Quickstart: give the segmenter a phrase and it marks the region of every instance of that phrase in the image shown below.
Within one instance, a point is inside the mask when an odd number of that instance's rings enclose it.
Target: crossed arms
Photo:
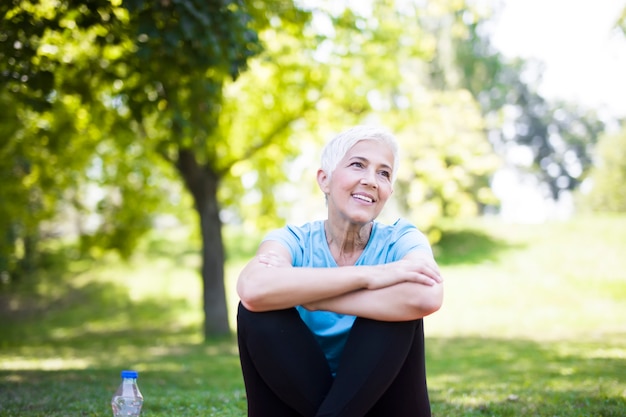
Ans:
[[[301,305],[310,310],[326,310],[384,321],[402,321],[418,319],[433,313],[440,308],[443,298],[442,278],[438,266],[429,253],[418,251],[412,251],[399,261],[386,264],[367,266],[346,266],[330,268],[293,267],[290,253],[282,244],[274,241],[265,241],[260,246],[255,257],[250,261],[242,271],[237,282],[237,290],[242,302],[247,309],[258,312],[283,309]]]

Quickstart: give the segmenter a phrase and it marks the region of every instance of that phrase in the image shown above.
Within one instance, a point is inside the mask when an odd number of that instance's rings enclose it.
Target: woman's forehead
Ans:
[[[385,160],[389,166],[393,166],[393,152],[389,145],[382,142],[370,139],[363,139],[354,144],[344,155],[344,159],[355,157],[363,158],[369,160],[376,159]]]

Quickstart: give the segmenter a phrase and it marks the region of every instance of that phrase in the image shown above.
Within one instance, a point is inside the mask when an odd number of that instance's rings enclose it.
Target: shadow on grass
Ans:
[[[514,249],[519,249],[521,245],[508,242],[494,237],[482,231],[469,229],[449,229],[443,231],[442,237],[439,242],[433,246],[433,250],[438,263],[442,265],[473,264],[478,264],[487,261],[495,261],[503,252]]]
[[[127,339],[132,344],[146,345],[171,339],[186,340],[198,336],[201,326],[181,325],[179,319],[182,314],[189,314],[191,308],[187,299],[169,296],[133,297],[128,286],[101,278],[105,276],[110,265],[115,265],[113,274],[124,274],[123,264],[127,262],[110,252],[97,259],[84,255],[77,246],[59,244],[51,246],[41,253],[38,268],[28,275],[21,276],[6,285],[0,284],[0,348],[38,345],[83,347],[96,346],[106,347]],[[128,271],[132,272],[133,266],[147,264],[159,258],[164,258],[181,269],[184,262],[192,263],[188,245],[170,245],[170,254],[165,253],[165,242],[161,239],[147,240],[149,251],[138,253],[139,261],[128,261]]]
[[[81,286],[74,286],[70,282],[59,280],[53,294],[39,295],[33,292],[21,293],[0,294],[0,302],[3,306],[0,310],[0,348],[41,344],[50,345],[67,345],[75,347],[95,345],[105,347],[126,338],[134,344],[149,344],[174,334],[181,339],[192,336],[200,330],[196,328],[182,327],[177,321],[180,313],[190,310],[185,299],[143,299],[139,301],[133,300],[126,287],[107,282],[94,281]]]

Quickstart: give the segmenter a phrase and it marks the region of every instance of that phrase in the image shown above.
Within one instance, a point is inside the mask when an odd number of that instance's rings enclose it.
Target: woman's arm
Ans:
[[[330,268],[318,268],[292,267],[290,254],[282,244],[274,241],[266,241],[261,244],[256,256],[246,266],[242,271],[237,282],[237,290],[242,302],[246,308],[252,311],[270,311],[327,300],[353,293],[358,290],[377,290],[405,282],[420,283],[424,286],[434,285],[441,279],[436,265],[405,260],[388,264],[369,266],[354,266]]]
[[[322,300],[304,305],[309,310],[326,310],[384,321],[401,321],[412,320],[424,317],[435,312],[441,307],[443,299],[443,285],[440,280],[433,285],[425,285],[421,283],[405,282],[375,290],[357,290],[350,293]],[[417,252],[410,252],[402,260],[418,264],[425,262],[436,266],[435,261],[428,255]]]

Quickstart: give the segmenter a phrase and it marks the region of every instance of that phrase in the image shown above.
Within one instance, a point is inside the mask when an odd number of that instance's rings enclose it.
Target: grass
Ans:
[[[626,217],[621,217],[579,218],[572,221],[539,225],[503,224],[492,219],[448,226],[446,236],[435,249],[447,283],[444,308],[426,320],[428,382],[435,417],[485,416],[568,416],[626,416],[626,238]],[[198,258],[192,247],[152,238],[129,264],[110,256],[94,264],[77,260],[61,271],[51,267],[37,286],[27,285],[9,292],[0,289],[0,417],[111,416],[109,401],[119,382],[119,370],[129,368],[139,370],[139,384],[145,398],[144,417],[245,416],[245,399],[235,343],[229,338],[201,343],[200,279],[197,275]],[[230,289],[246,253],[240,253],[226,266]],[[231,288],[228,294],[232,308],[236,298]],[[230,247],[240,247],[235,238]]]

